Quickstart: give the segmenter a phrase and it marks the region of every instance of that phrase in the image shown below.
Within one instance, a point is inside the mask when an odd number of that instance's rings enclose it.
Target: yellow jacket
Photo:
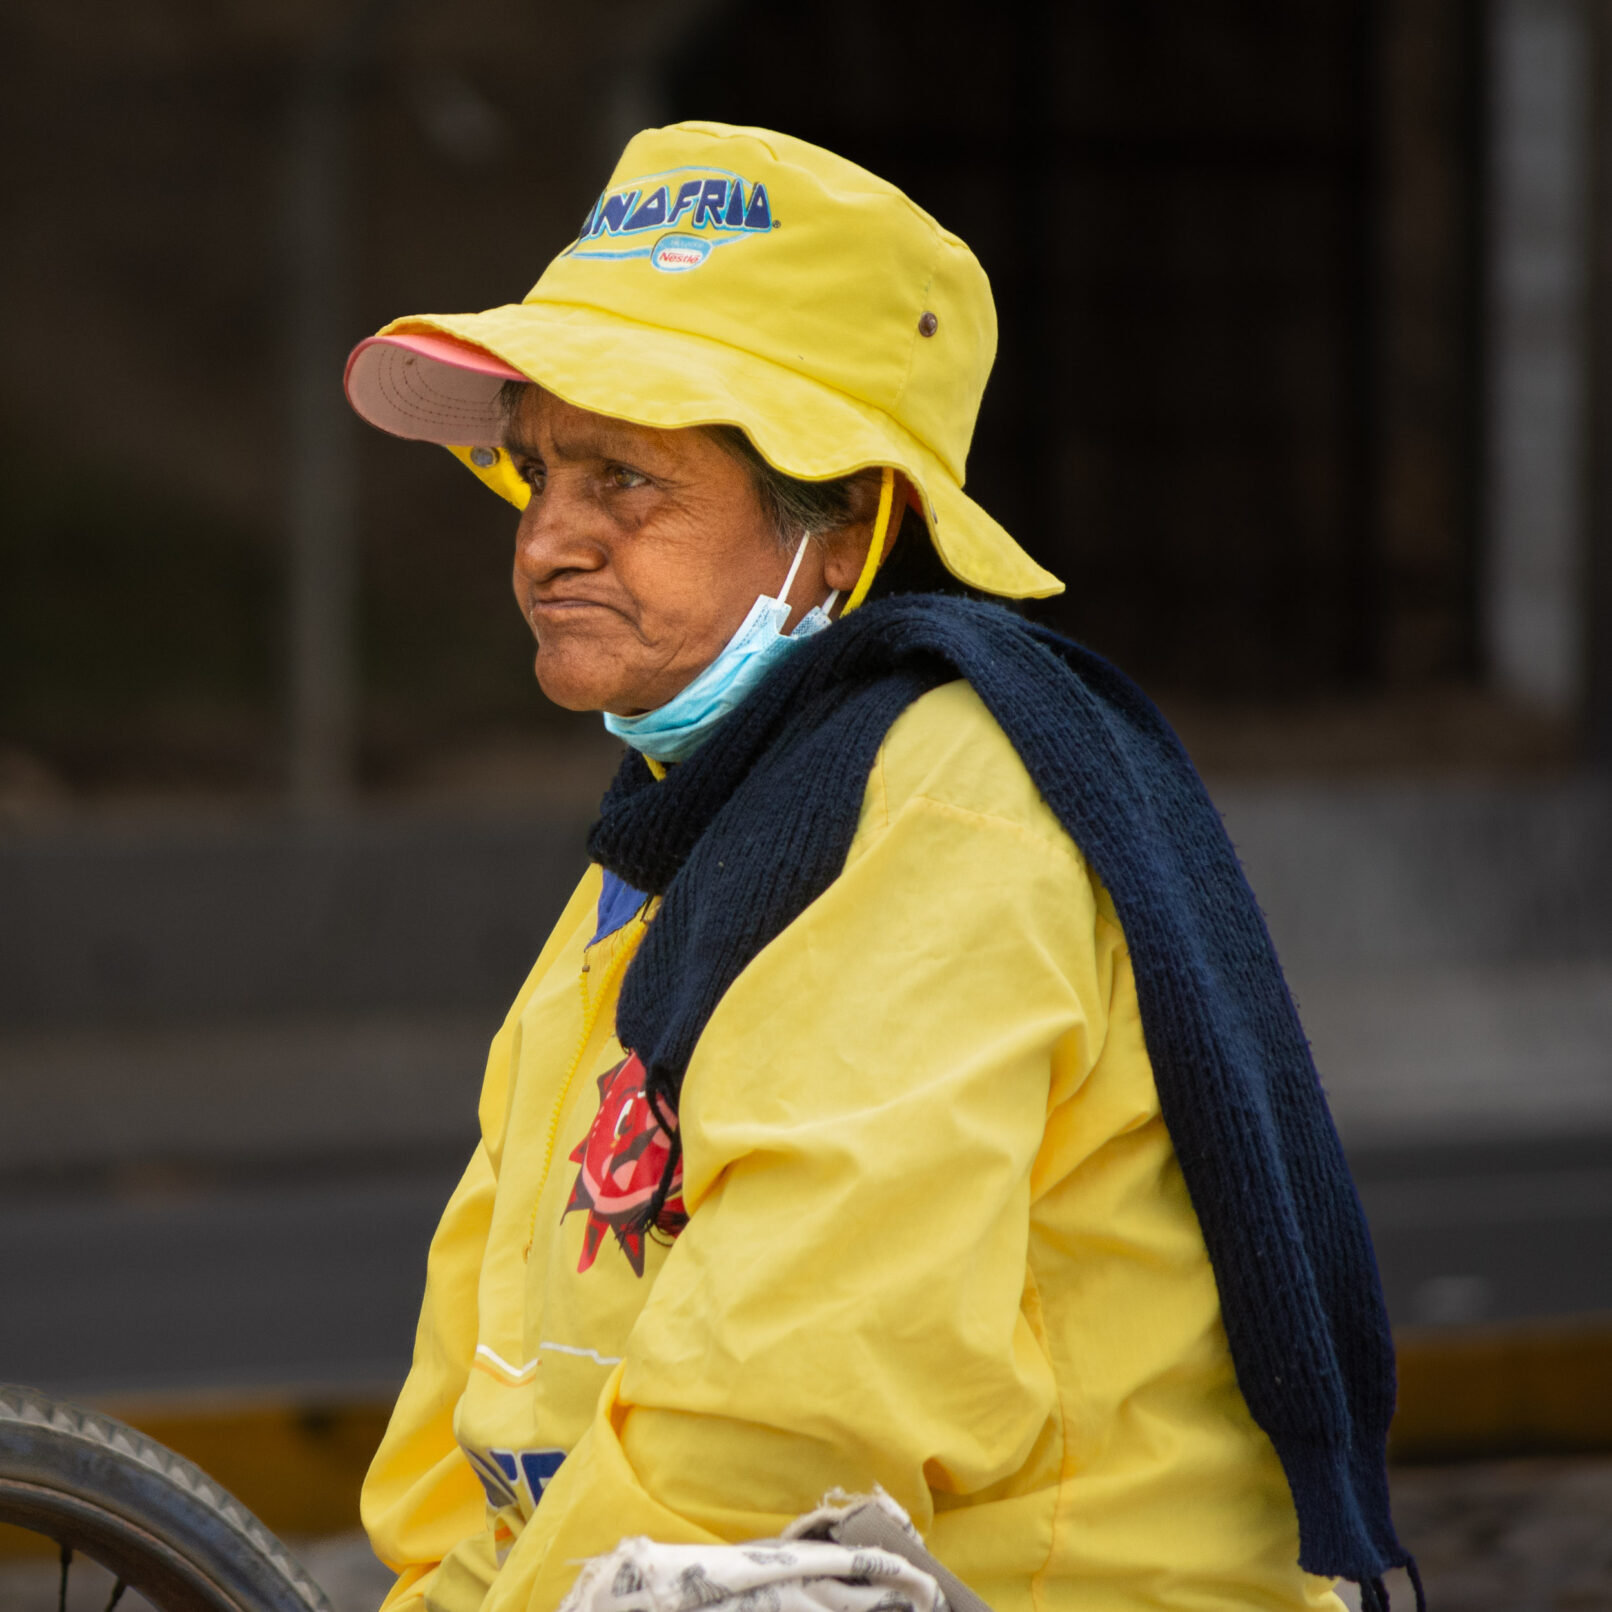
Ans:
[[[869,780],[857,833],[841,877],[742,972],[711,1018],[688,1067],[681,1107],[686,1229],[641,1250],[645,1271],[587,1209],[578,1159],[600,1112],[612,1137],[631,1131],[628,1113],[600,1086],[625,1057],[612,1032],[616,987],[645,927],[641,917],[595,941],[600,871],[583,878],[491,1046],[480,1110],[482,1141],[434,1236],[413,1367],[363,1491],[363,1516],[377,1552],[401,1574],[387,1605],[399,1612],[552,1612],[585,1559],[630,1534],[694,1543],[770,1536],[835,1486],[862,1492],[879,1482],[908,1510],[933,1551],[999,1611],[1339,1606],[1327,1583],[1299,1572],[1296,1517],[1278,1461],[1238,1392],[1204,1245],[1157,1105],[1126,944],[1110,902],[971,689],[957,682],[922,697],[892,727]]]

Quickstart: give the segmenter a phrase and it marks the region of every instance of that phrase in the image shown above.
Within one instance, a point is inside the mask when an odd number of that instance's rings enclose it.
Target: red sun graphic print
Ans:
[[[585,1138],[568,1157],[580,1166],[564,1215],[581,1208],[588,1211],[578,1272],[586,1272],[593,1265],[606,1229],[612,1230],[637,1276],[644,1275],[644,1230],[638,1219],[660,1183],[671,1149],[671,1135],[645,1094],[646,1070],[633,1052],[599,1078],[601,1106]],[[682,1170],[680,1161],[673,1175],[672,1190],[655,1223],[660,1229],[674,1236],[688,1222],[681,1195]]]

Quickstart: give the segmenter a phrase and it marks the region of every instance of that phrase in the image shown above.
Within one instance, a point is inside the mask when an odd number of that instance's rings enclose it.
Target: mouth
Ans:
[[[579,599],[557,599],[543,600],[537,599],[530,602],[527,607],[528,620],[534,628],[543,623],[554,624],[576,619],[589,613],[620,614],[613,607],[599,602]]]

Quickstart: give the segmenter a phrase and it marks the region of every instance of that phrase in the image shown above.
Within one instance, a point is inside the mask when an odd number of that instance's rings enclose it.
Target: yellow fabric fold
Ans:
[[[375,1546],[406,1575],[398,1600],[449,1612],[553,1612],[581,1561],[635,1532],[674,1542],[737,1541],[772,1534],[831,1488],[884,1487],[908,1510],[938,1556],[1000,1612],[1340,1606],[1296,1567],[1297,1525],[1279,1465],[1237,1391],[1203,1243],[1157,1106],[1125,941],[1112,907],[976,696],[960,683],[924,696],[894,726],[874,766],[845,872],[739,976],[711,1019],[687,1071],[681,1117],[688,1224],[675,1239],[645,1245],[642,1276],[612,1229],[587,1258],[588,1207],[579,1165],[597,1121],[628,1135],[632,1109],[606,1109],[624,1054],[591,992],[615,977],[640,925],[593,942],[596,869],[567,910],[488,1060],[502,1142],[473,1167],[437,1233],[415,1366],[364,1497]],[[469,1489],[470,1459],[516,1478],[484,1501]],[[554,1164],[540,1168],[551,1124]]]

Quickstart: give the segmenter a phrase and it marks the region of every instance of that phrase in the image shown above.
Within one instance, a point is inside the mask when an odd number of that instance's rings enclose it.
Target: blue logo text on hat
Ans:
[[[680,168],[644,177],[607,190],[591,209],[568,255],[609,260],[644,258],[662,272],[686,272],[700,266],[715,248],[764,233],[776,227],[765,185],[717,168]],[[650,235],[654,237],[639,244],[630,238]]]

